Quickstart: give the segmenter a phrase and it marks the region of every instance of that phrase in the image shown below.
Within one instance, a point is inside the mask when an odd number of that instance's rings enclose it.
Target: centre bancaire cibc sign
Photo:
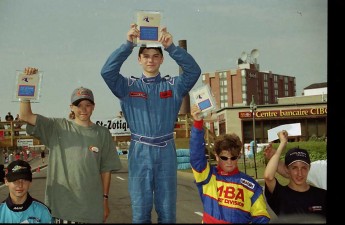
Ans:
[[[276,110],[264,111],[255,111],[255,117],[258,118],[266,118],[291,117],[312,116],[316,116],[327,115],[327,108],[323,107],[324,108],[315,108],[295,109]],[[244,118],[252,118],[252,113],[247,111],[245,112],[239,112],[239,118],[243,119]]]

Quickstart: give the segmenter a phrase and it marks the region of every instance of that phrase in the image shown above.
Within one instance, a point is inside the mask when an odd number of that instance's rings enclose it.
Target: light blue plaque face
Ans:
[[[33,97],[35,94],[35,86],[29,85],[19,85],[18,92],[18,96]]]
[[[158,27],[149,27],[141,26],[140,29],[140,40],[153,41],[157,41],[158,39]]]
[[[211,103],[209,99],[207,99],[203,101],[198,103],[199,109],[202,110],[206,109],[210,107],[211,107]]]

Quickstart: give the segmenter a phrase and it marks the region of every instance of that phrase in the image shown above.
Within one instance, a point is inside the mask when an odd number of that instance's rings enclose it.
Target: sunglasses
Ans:
[[[238,156],[227,157],[225,156],[219,156],[221,160],[226,161],[229,159],[232,161],[239,159],[238,158]]]

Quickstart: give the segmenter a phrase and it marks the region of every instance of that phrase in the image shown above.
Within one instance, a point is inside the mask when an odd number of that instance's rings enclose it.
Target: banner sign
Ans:
[[[130,130],[126,121],[124,117],[120,118],[116,118],[107,120],[96,120],[96,125],[107,127],[112,135],[113,136],[130,136],[131,134]]]
[[[323,107],[325,108],[316,108],[296,109],[279,110],[267,111],[256,111],[254,116],[258,119],[259,118],[265,118],[284,117],[291,117],[310,116],[314,116],[327,115],[327,108]],[[252,118],[252,113],[248,111],[246,112],[239,112],[239,118],[243,119],[244,118]]]
[[[27,146],[28,147],[32,147],[33,145],[33,139],[17,139],[17,146],[21,146],[23,147]]]

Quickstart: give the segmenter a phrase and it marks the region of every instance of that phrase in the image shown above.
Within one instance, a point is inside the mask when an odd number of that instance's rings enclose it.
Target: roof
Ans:
[[[315,83],[308,86],[304,88],[304,90],[308,89],[312,89],[323,88],[327,87],[327,82],[322,82],[324,83]]]

